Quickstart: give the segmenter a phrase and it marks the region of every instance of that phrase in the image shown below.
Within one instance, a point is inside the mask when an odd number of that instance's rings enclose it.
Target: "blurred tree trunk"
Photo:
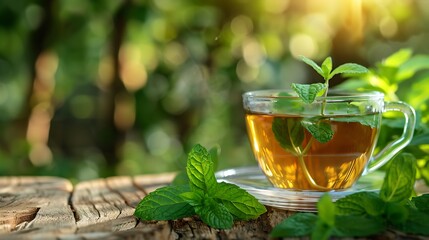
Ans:
[[[39,7],[43,10],[43,16],[40,23],[37,28],[30,32],[29,35],[27,45],[27,57],[28,61],[25,63],[29,73],[27,87],[24,92],[24,98],[21,110],[11,129],[13,129],[14,139],[8,143],[9,145],[13,144],[17,144],[17,141],[27,141],[30,145],[32,141],[28,141],[28,131],[30,123],[30,119],[34,108],[39,102],[35,85],[37,85],[38,78],[37,63],[41,56],[52,45],[49,38],[52,30],[52,23],[54,22],[53,9],[55,1],[51,0],[38,2]],[[39,86],[39,90],[43,91],[48,87],[51,91],[53,86]],[[10,145],[8,150],[12,151],[13,147]],[[50,96],[44,100],[50,101]],[[56,66],[54,68],[56,71]]]
[[[104,94],[103,104],[105,104],[104,112],[102,117],[103,121],[100,127],[100,132],[98,142],[98,146],[102,152],[109,166],[109,174],[113,174],[114,168],[120,161],[120,151],[125,140],[126,130],[118,127],[115,121],[115,114],[117,114],[117,103],[118,97],[131,94],[126,89],[120,77],[120,69],[119,54],[126,32],[127,14],[133,3],[129,0],[125,0],[113,16],[113,29],[111,39],[111,54],[113,61],[113,79]]]

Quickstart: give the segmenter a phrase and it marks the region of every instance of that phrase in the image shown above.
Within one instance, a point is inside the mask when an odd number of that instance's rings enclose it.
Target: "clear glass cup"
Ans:
[[[346,189],[351,187],[362,175],[376,170],[387,162],[411,141],[415,125],[415,112],[413,108],[404,102],[385,102],[383,93],[377,92],[345,92],[330,90],[327,97],[317,97],[313,103],[309,104],[305,103],[291,90],[262,90],[243,93],[243,103],[248,134],[253,152],[262,170],[272,184],[277,187],[298,190],[326,191]],[[400,137],[386,146],[373,156],[380,130],[382,118],[382,113],[390,111],[401,112],[405,118],[404,130]]]

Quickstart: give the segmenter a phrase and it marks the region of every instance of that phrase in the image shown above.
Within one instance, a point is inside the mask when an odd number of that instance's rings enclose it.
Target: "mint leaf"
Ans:
[[[332,231],[335,226],[335,213],[336,211],[335,206],[329,194],[324,194],[319,200],[317,204],[318,215],[318,219],[316,223],[316,225],[311,235],[311,239],[329,239],[330,236]]]
[[[307,236],[312,233],[318,219],[317,215],[310,213],[297,213],[285,219],[272,230],[270,234],[271,236],[276,238],[281,237],[298,237]]]
[[[383,214],[385,209],[385,204],[379,197],[376,193],[370,192],[358,192],[339,199],[335,202],[337,215],[360,215],[379,216]]]
[[[409,215],[409,212],[407,207],[401,203],[395,202],[388,202],[387,205],[386,210],[386,214],[387,220],[391,223],[395,225],[404,223],[407,219]]]
[[[328,225],[333,227],[335,224],[335,220],[336,208],[329,194],[325,193],[319,200],[317,204],[318,213],[319,217],[320,220]]]
[[[325,143],[329,141],[333,138],[334,132],[331,127],[331,125],[325,122],[319,120],[315,122],[312,121],[315,119],[308,118],[310,119],[305,119],[301,121],[302,126],[309,131],[314,138],[318,141],[322,143]]]
[[[301,145],[304,139],[304,129],[301,124],[300,118],[287,118],[275,117],[272,123],[272,130],[277,141],[279,142],[280,146],[293,152],[296,152],[296,148]]]
[[[292,83],[292,88],[305,103],[310,104],[312,103],[321,91],[325,89],[326,85],[321,83],[307,84],[300,84]]]
[[[331,235],[332,231],[333,231],[333,227],[323,222],[317,220],[316,225],[311,235],[311,240],[328,240]]]
[[[410,208],[409,210],[409,214],[407,219],[404,223],[400,224],[396,224],[395,227],[396,229],[406,233],[422,235],[429,236],[429,214]]]
[[[424,212],[429,214],[429,194],[424,194],[422,195],[417,197],[413,197],[411,200],[411,201],[414,205],[419,211]]]
[[[332,235],[338,237],[364,237],[379,234],[386,230],[386,222],[381,216],[377,217],[373,217],[352,215],[341,215],[336,217],[335,223],[336,221],[335,227],[332,232]]]
[[[258,201],[255,197],[248,193],[244,190],[235,185],[223,182],[218,184],[215,194],[214,193],[213,197],[221,202],[228,210],[232,215],[238,219],[245,220],[254,219],[265,212],[266,212],[266,208],[261,204]]]
[[[184,192],[186,193],[181,193],[180,196],[181,197],[188,203],[192,206],[197,206],[202,205],[204,197],[200,195],[196,192]]]
[[[193,209],[191,205],[183,198],[179,194],[189,191],[189,186],[168,186],[166,187],[159,188],[145,197],[137,206],[134,215],[138,218],[145,220],[171,220],[191,216],[195,214]]]
[[[208,151],[203,147],[198,144],[193,147],[191,151],[188,155],[187,168],[187,174],[190,181],[190,186],[192,191],[198,192],[200,195],[204,195],[206,193],[212,193],[217,184],[214,173],[213,163],[210,158]]]
[[[323,76],[324,74],[322,69],[312,60],[303,56],[301,56],[300,59],[302,61],[313,68],[319,75]]]
[[[220,145],[219,147],[218,145],[213,147],[207,152],[209,152],[210,158],[213,163],[213,167],[214,171],[216,170],[218,165],[218,160],[219,162],[218,157],[219,155],[221,150],[220,149]]]
[[[198,214],[205,223],[212,227],[220,229],[232,228],[234,215],[240,219],[250,219],[255,218],[266,211],[265,207],[258,202],[255,198],[244,190],[233,184],[221,183],[217,183],[214,173],[213,161],[217,160],[219,150],[216,148],[212,148],[209,153],[203,146],[196,144],[188,155],[187,166],[187,172],[189,181],[187,185],[172,185],[158,189],[146,196],[138,205],[134,213],[135,216],[144,220],[173,220]]]
[[[408,153],[402,153],[393,159],[391,164],[389,168],[386,173],[384,181],[380,191],[380,195],[381,199],[387,202],[403,202],[407,200],[411,195],[413,191],[413,187],[415,182],[416,172],[416,163],[415,159],[413,155]]]
[[[369,70],[365,67],[358,64],[352,63],[347,63],[341,65],[332,71],[329,76],[329,79],[331,79],[334,75],[339,74],[345,73],[348,74],[361,74],[369,72],[367,71]]]
[[[217,203],[213,198],[206,197],[202,206],[197,206],[194,211],[201,217],[202,221],[212,227],[219,229],[227,229],[232,227],[233,223],[233,216],[229,212],[227,208],[221,203]]]
[[[325,80],[329,80],[329,76],[332,70],[332,59],[331,57],[327,57],[324,61],[321,66],[323,74],[322,76],[323,76]]]
[[[273,105],[273,111],[276,112],[293,112],[298,113],[303,111],[304,109],[304,103],[301,101],[297,101],[292,95],[287,92],[280,92],[277,96]],[[291,97],[293,98],[288,98]]]
[[[369,115],[364,115],[345,117],[335,118],[335,121],[340,122],[357,122],[363,124],[361,125],[370,126],[371,128],[375,128],[378,127],[379,123],[379,117],[376,115],[371,114]]]

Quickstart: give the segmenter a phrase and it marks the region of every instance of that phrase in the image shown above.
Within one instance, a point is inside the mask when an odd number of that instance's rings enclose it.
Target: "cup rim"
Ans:
[[[384,100],[384,93],[377,91],[347,91],[336,89],[330,89],[328,92],[328,96],[324,97],[325,96],[318,96],[315,100],[349,100]],[[263,89],[261,90],[255,90],[247,91],[242,94],[243,98],[271,99],[289,99],[291,100],[300,99],[298,95],[296,94],[294,90],[290,89]],[[290,93],[290,96],[278,96],[278,94],[283,92]]]

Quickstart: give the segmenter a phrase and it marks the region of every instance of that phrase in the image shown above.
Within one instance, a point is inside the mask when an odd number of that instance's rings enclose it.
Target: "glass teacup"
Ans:
[[[273,185],[280,188],[299,190],[330,191],[350,188],[360,177],[381,167],[410,142],[413,135],[415,123],[415,113],[413,108],[404,102],[385,102],[383,93],[377,92],[343,92],[330,90],[328,97],[317,97],[313,103],[305,104],[292,90],[262,90],[243,93],[243,99],[247,129],[252,149],[261,169]],[[406,118],[402,136],[389,144],[373,156],[379,134],[382,117],[382,113],[390,111],[402,112]]]

